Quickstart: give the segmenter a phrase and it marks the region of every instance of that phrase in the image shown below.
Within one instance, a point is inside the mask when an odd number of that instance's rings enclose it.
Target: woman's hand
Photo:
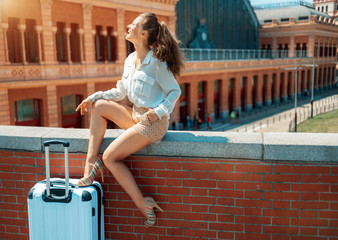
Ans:
[[[158,118],[159,119],[157,114],[156,113],[153,109],[149,109],[151,110],[148,110],[147,114],[146,112],[149,122],[151,123],[155,122]]]
[[[91,109],[93,103],[89,97],[87,98],[80,103],[82,104],[79,104],[79,105],[76,109],[77,112],[80,108],[81,109],[80,114],[83,115],[84,115],[85,112],[87,112],[87,109]]]

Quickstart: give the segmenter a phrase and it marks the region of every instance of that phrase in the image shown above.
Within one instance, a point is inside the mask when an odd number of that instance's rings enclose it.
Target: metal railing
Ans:
[[[276,59],[299,58],[308,58],[308,50],[295,50],[292,55],[290,50],[274,50],[266,49],[268,50],[254,49],[202,49],[184,48],[180,48],[187,61],[225,61],[230,60],[228,61],[239,60],[253,60]]]
[[[294,119],[294,110],[290,109],[282,112],[278,114],[272,116],[243,126],[236,129],[236,132],[254,132],[261,131],[261,129],[272,127],[273,129],[275,124],[279,125],[280,130],[285,129],[285,131],[293,131],[295,122]],[[314,102],[314,109],[313,116],[316,116],[318,114],[338,109],[338,94],[332,96],[321,99]],[[308,119],[311,115],[311,111],[310,104],[305,104],[297,109],[298,120],[297,124]],[[268,109],[264,110],[268,112]],[[305,100],[307,99],[302,99]]]
[[[315,116],[319,114],[328,112],[334,110],[338,109],[338,96],[336,95],[328,98],[327,98],[317,101],[314,102],[313,116]],[[299,111],[297,119],[297,125],[311,117],[311,110],[308,106],[308,108],[300,108]],[[294,132],[295,124],[295,120],[294,118],[290,121],[289,126],[289,132]]]
[[[260,3],[263,1],[261,1],[257,3],[253,2],[252,5],[254,9],[265,9],[281,7],[293,6],[298,5],[302,5],[310,7],[313,7],[313,5],[310,1],[298,0],[290,0],[288,1],[285,0],[281,1],[273,3]]]

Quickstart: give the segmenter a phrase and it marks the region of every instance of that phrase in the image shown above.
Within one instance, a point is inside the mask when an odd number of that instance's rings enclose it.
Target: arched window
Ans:
[[[79,30],[79,24],[73,23],[71,23],[70,43],[71,53],[71,61],[74,62],[80,62],[80,50],[81,52],[80,46],[80,42],[78,30]]]
[[[66,62],[67,54],[67,41],[65,31],[65,23],[63,22],[57,22],[56,42],[57,54],[57,61],[62,62]]]
[[[17,18],[9,18],[8,20],[8,24],[7,37],[8,49],[9,61],[12,63],[18,63],[22,62],[20,51],[21,48],[20,43],[20,33],[18,27],[19,23],[19,19]]]
[[[108,27],[107,30],[107,55],[108,61],[115,61],[117,60],[117,56],[116,54],[117,50],[116,43],[116,37],[114,36],[114,32],[112,27]]]
[[[36,22],[35,20],[31,19],[26,19],[26,23],[25,40],[25,45],[27,62],[33,63],[39,61],[38,51],[37,34],[35,30]]]
[[[96,26],[95,43],[95,51],[96,61],[104,61],[106,60],[105,55],[105,38],[103,34],[102,36],[102,30],[103,30],[102,26]]]

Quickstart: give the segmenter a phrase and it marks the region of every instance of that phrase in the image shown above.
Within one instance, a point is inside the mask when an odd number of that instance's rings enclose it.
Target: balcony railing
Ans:
[[[296,50],[292,52],[288,50],[263,50],[257,49],[259,50],[253,49],[199,49],[185,48],[181,48],[181,50],[188,62],[189,61],[222,61],[245,60],[254,60],[275,59],[298,58],[308,58],[308,50]]]

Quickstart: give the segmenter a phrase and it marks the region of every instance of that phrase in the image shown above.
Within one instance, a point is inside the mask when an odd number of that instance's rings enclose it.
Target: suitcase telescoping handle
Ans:
[[[46,158],[46,178],[47,192],[47,196],[50,196],[50,173],[49,154],[49,146],[52,145],[56,145],[61,144],[64,146],[65,164],[65,186],[66,188],[64,197],[52,196],[55,198],[61,199],[65,199],[68,198],[69,190],[69,171],[68,154],[69,142],[60,140],[50,140],[48,141],[44,141],[45,152]]]

